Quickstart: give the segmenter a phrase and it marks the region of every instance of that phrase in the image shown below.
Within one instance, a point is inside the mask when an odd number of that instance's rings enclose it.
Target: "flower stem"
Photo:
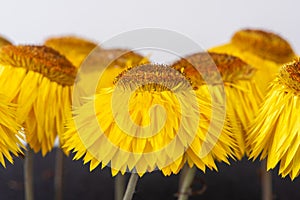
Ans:
[[[33,185],[34,183],[33,178],[34,180],[33,173],[33,169],[34,153],[32,149],[28,146],[28,149],[25,154],[24,173],[24,178],[25,196],[25,200],[33,200],[34,198],[34,187]]]
[[[54,199],[57,200],[62,200],[63,194],[63,172],[64,158],[63,151],[59,148],[57,148],[56,151],[55,163],[54,180]]]
[[[127,178],[123,175],[119,173],[115,178],[115,200],[122,200],[123,198],[124,193],[125,189],[125,178]]]
[[[191,187],[193,181],[195,176],[196,170],[196,168],[194,167],[191,168],[187,165],[185,165],[185,166],[181,172],[181,174],[179,184],[179,189],[178,200],[187,200],[189,196],[189,194]]]
[[[134,192],[135,192],[135,188],[137,184],[138,178],[139,178],[137,173],[132,173],[129,180],[125,194],[123,198],[123,200],[132,200]]]
[[[272,200],[272,176],[271,172],[267,171],[267,165],[266,160],[263,160],[261,163],[261,175],[262,193],[262,200]]]

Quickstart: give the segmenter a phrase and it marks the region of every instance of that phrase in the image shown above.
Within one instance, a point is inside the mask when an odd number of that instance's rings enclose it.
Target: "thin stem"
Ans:
[[[57,200],[62,200],[63,194],[63,172],[64,158],[63,151],[59,148],[57,148],[56,151],[55,163],[54,180],[54,199]]]
[[[25,154],[24,171],[24,178],[25,196],[25,200],[33,200],[34,198],[34,185],[33,187],[34,182],[33,180],[34,178],[33,173],[33,169],[34,153],[32,149],[28,146],[28,149]]]
[[[125,194],[123,198],[123,200],[132,200],[134,192],[135,192],[135,188],[137,184],[138,178],[139,178],[137,173],[132,173],[129,180],[126,190]]]
[[[184,165],[184,166],[180,172],[179,183],[179,188],[181,188],[183,183],[184,178],[189,169],[190,168],[186,165]]]
[[[115,178],[115,200],[122,200],[123,198],[124,193],[125,189],[125,181],[126,177],[123,175],[119,173]]]
[[[261,175],[262,193],[262,200],[272,200],[272,176],[271,172],[267,171],[267,164],[266,160],[263,160],[261,163]]]
[[[189,191],[190,193],[192,183],[194,179],[196,172],[196,168],[194,167],[191,168],[187,165],[186,164],[181,173],[181,175],[179,183],[179,189],[178,200],[187,200],[189,196]]]

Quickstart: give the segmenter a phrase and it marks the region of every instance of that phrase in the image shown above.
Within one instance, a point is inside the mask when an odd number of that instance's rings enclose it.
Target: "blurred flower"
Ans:
[[[300,109],[300,62],[298,58],[295,62],[289,63],[282,67],[276,79],[272,82],[270,90],[251,127],[247,143],[251,150],[250,158],[256,159],[260,155],[261,160],[267,157],[267,169],[273,169],[280,161],[279,173],[284,177],[289,174],[292,180],[293,179],[298,176],[300,171],[300,141],[299,137],[300,133],[300,115],[299,117]]]
[[[93,49],[97,47],[97,44],[91,41],[87,40],[83,38],[72,36],[64,36],[62,37],[53,37],[46,40],[44,45],[52,48],[59,52],[61,54],[65,56],[68,60],[72,62],[72,64],[78,68],[79,68],[82,63],[85,59],[92,51]]]
[[[104,88],[113,86],[113,83],[117,75],[127,68],[137,66],[142,64],[149,63],[148,58],[141,55],[135,52],[125,49],[102,49],[98,48],[93,51],[85,61],[79,71],[77,75],[77,79],[76,86],[73,92],[73,106],[79,106],[85,102],[85,97],[94,95],[95,91]]]
[[[91,78],[99,78],[99,74],[95,73],[100,70],[99,69],[103,70],[97,86],[98,89],[112,86],[115,79],[119,74],[127,68],[138,66],[144,64],[149,63],[148,58],[127,49],[96,49],[89,57],[84,64],[84,69],[81,69]]]
[[[24,136],[21,131],[20,133],[21,127],[16,121],[16,108],[15,104],[9,103],[8,104],[7,98],[3,95],[1,93],[0,98],[0,162],[5,168],[5,159],[6,159],[11,163],[13,163],[13,159],[10,153],[11,153],[15,156],[23,155],[21,148],[25,148],[21,141],[22,140],[24,140]]]
[[[241,59],[257,69],[254,79],[259,87],[264,96],[266,94],[270,83],[276,76],[282,64],[293,60],[296,56],[293,50],[288,42],[279,36],[270,32],[266,32],[261,30],[244,29],[239,31],[235,33],[231,39],[230,43],[216,47],[210,49],[209,51],[219,53],[225,53],[239,57]]]
[[[125,69],[128,67],[144,64],[149,62],[147,58],[127,49],[103,49],[95,43],[87,40],[86,39],[73,36],[65,36],[61,37],[56,37],[50,38],[45,41],[45,45],[50,47],[58,51],[74,64],[77,68],[81,68],[77,74],[78,80],[98,80],[101,75],[101,78],[97,84],[93,81],[89,81],[82,83],[78,83],[75,92],[74,104],[76,105],[81,104],[81,100],[77,98],[85,97],[93,95],[95,91],[93,86],[98,84],[97,88],[109,87],[113,85],[114,78]],[[96,73],[102,70],[104,70],[102,74]]]
[[[36,152],[41,150],[44,155],[53,148],[53,144],[57,134],[60,135],[64,130],[64,123],[68,112],[70,115],[71,99],[71,92],[77,70],[67,59],[51,48],[43,46],[15,46],[10,45],[0,48],[0,65],[1,69],[0,82],[0,92],[8,96],[8,101],[18,104],[17,111],[17,121],[25,127],[26,140],[32,149]]]

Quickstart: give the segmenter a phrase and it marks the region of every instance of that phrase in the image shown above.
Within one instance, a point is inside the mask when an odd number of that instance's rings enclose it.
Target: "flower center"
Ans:
[[[219,84],[223,82],[230,82],[242,79],[250,79],[254,75],[255,69],[238,58],[237,57],[225,54],[211,53],[201,52],[203,53],[197,53],[182,59],[175,63],[172,67],[179,70],[187,75],[191,80],[194,86],[205,84]],[[220,73],[222,78],[221,80],[219,75]]]
[[[49,79],[58,83],[62,85],[73,85],[77,74],[77,70],[65,57],[61,55],[56,51],[51,48],[44,46],[14,46],[10,45],[8,46],[4,46],[0,51],[0,64],[5,66],[18,67],[33,71],[41,74]]]
[[[137,67],[129,68],[117,76],[114,82],[115,85],[120,86],[125,89],[140,91],[140,92],[147,91],[153,92],[170,91],[180,91],[191,87],[191,83],[189,79],[185,77],[185,75],[179,71],[170,67],[165,65],[149,64],[145,64]]]
[[[282,67],[281,69],[278,77],[279,81],[286,85],[288,87],[294,90],[296,91],[294,92],[300,92],[300,60],[299,58],[293,62],[287,64]]]
[[[295,54],[292,49],[288,42],[284,39],[277,35],[272,33],[259,30],[255,30],[245,29],[235,33],[231,40],[232,43],[237,46],[242,50],[248,51],[261,57],[267,59],[280,63],[290,62],[295,56]]]

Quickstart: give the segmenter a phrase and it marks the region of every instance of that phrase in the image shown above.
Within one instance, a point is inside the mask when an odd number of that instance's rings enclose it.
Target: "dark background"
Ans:
[[[204,194],[190,197],[190,200],[197,200],[195,199],[208,200],[222,199],[227,200],[251,200],[260,199],[260,173],[259,162],[254,162],[243,159],[242,161],[236,162],[232,161],[230,166],[223,164],[219,164],[219,172],[207,171],[205,175],[200,171],[197,172],[196,180],[193,186],[194,191],[201,190],[203,181],[207,188]],[[71,200],[89,200],[98,199],[108,200],[113,199],[113,182],[114,178],[111,177],[109,167],[102,170],[98,168],[89,173],[89,165],[83,165],[81,160],[77,161],[72,161],[72,157],[66,157],[64,163],[64,199]],[[144,175],[138,182],[137,190],[134,196],[134,200],[172,200],[177,199],[173,196],[177,191],[179,175],[173,175],[169,177],[165,177],[158,171],[153,173]],[[0,167],[0,200],[20,200],[24,199],[23,175],[23,162],[25,161],[20,158],[15,158],[15,165],[7,164],[7,168]],[[55,150],[43,158],[39,153],[35,157],[34,169],[35,171],[35,199],[52,200],[54,196],[53,186],[54,164]],[[274,199],[279,200],[292,200],[300,199],[300,181],[298,177],[292,182],[289,177],[283,179],[277,176],[278,169],[273,170],[273,187]]]

